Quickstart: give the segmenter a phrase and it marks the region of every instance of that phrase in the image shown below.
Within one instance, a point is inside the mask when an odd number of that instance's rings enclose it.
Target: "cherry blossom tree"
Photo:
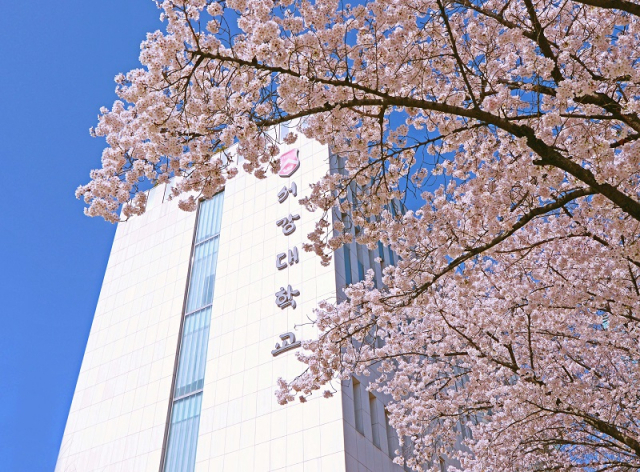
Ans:
[[[194,192],[208,198],[238,172],[235,159],[224,151],[235,144],[245,170],[260,178],[277,169],[278,145],[294,142],[299,133],[329,145],[345,168],[319,181],[304,204],[323,213],[307,247],[327,262],[332,252],[353,239],[372,248],[380,241],[394,250],[401,260],[384,269],[384,287],[376,288],[371,277],[346,289],[348,300],[340,304],[323,303],[316,312],[319,339],[307,342],[300,377],[280,381],[279,401],[286,403],[324,389],[333,378],[347,379],[353,374],[370,376],[371,388],[391,395],[391,425],[414,446],[411,468],[427,468],[441,457],[456,458],[459,469],[472,471],[539,470],[637,470],[640,466],[640,195],[640,3],[634,0],[371,0],[349,5],[337,0],[169,0],[159,3],[167,31],[150,33],[142,45],[141,68],[117,77],[119,101],[101,112],[95,134],[107,138],[101,166],[76,193],[88,203],[87,214],[113,221],[144,212],[145,198],[138,182],[164,183],[173,175],[182,177],[174,192],[184,210],[195,208]],[[411,195],[420,198],[413,210],[399,216],[387,211],[391,202]],[[303,122],[285,136],[271,132],[276,125]]]

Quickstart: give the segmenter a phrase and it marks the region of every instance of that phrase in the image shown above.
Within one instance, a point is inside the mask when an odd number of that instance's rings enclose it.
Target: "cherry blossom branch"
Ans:
[[[292,116],[298,117],[307,116],[317,113],[321,110],[326,111],[344,107],[361,106],[393,106],[422,109],[441,112],[462,117],[473,118],[502,129],[518,137],[526,138],[528,146],[541,158],[533,161],[536,165],[556,167],[565,171],[586,184],[609,199],[636,220],[640,221],[640,203],[617,189],[608,183],[599,182],[591,171],[563,156],[557,151],[537,137],[535,132],[532,128],[511,123],[508,119],[498,117],[481,109],[469,109],[457,106],[407,97],[394,97],[384,92],[377,91],[346,80],[336,80],[317,77],[307,78],[311,82],[316,82],[328,85],[349,87],[381,98],[379,99],[356,99],[343,103],[326,103],[322,106],[306,111],[302,111]],[[192,51],[193,56],[201,56],[214,60],[233,63],[243,66],[250,66],[257,69],[301,78],[302,74],[276,66],[272,66],[242,59],[199,51]],[[601,99],[583,98],[584,102],[594,101],[615,112],[616,106]],[[275,124],[286,121],[285,117],[267,122]],[[624,117],[618,113],[622,121]],[[640,130],[640,121],[637,128]]]
[[[504,241],[535,218],[560,208],[576,199],[596,193],[590,189],[577,189],[567,193],[551,203],[534,209],[521,217],[511,228],[485,244],[469,250],[449,263],[443,270],[439,272],[428,282],[416,288],[412,293],[409,299],[415,299],[429,289],[438,280],[446,274],[452,271],[469,259],[485,252]]]
[[[605,9],[615,9],[623,11],[640,17],[640,5],[631,1],[625,0],[573,0],[577,3],[593,6]]]

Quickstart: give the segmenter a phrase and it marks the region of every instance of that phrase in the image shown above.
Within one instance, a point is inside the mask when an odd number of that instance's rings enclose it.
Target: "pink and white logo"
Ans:
[[[300,162],[298,153],[298,149],[294,149],[285,153],[280,156],[280,169],[278,175],[283,178],[287,178],[292,176],[296,172],[300,166]]]

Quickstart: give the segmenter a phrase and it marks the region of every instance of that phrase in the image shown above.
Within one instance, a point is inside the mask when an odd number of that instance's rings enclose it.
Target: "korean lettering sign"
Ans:
[[[300,296],[300,291],[289,284],[285,287],[281,287],[275,293],[275,304],[282,310],[289,308],[293,309],[297,308],[296,297]],[[300,167],[299,151],[295,149],[282,154],[280,158],[280,165],[279,176],[283,178],[290,178]],[[301,341],[297,341],[295,336],[291,331],[279,335],[281,342],[276,343],[275,348],[271,352],[274,357],[301,346]],[[297,246],[276,255],[276,267],[280,272],[299,262],[299,254]],[[300,214],[290,214],[284,215],[276,221],[276,225],[285,237],[291,236],[296,230],[296,221],[300,220]],[[277,193],[278,204],[283,204],[290,196],[297,197],[297,183],[292,181]]]

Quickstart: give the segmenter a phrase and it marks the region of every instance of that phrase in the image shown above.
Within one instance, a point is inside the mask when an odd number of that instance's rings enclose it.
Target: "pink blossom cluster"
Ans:
[[[138,188],[140,181],[165,182],[172,175],[182,176],[175,193],[186,210],[194,209],[197,195],[211,196],[237,173],[237,163],[224,151],[235,144],[245,171],[262,178],[276,169],[280,143],[293,143],[297,132],[329,146],[342,168],[316,183],[304,205],[324,212],[306,247],[328,262],[332,253],[353,240],[372,248],[380,242],[399,255],[398,263],[384,268],[384,288],[376,288],[371,277],[347,289],[348,301],[338,305],[323,302],[316,311],[319,339],[307,342],[299,358],[307,369],[295,379],[279,381],[279,402],[286,403],[324,390],[328,381],[356,374],[371,376],[371,388],[391,395],[391,423],[414,450],[408,466],[423,471],[443,457],[456,460],[460,471],[544,470],[635,470],[640,468],[640,183],[640,3],[630,0],[372,0],[347,5],[336,0],[169,0],[159,3],[167,29],[149,34],[141,49],[142,68],[117,77],[119,99],[110,110],[103,109],[95,133],[107,140],[101,166],[76,193],[88,203],[87,214],[113,221],[144,211],[145,198]],[[390,205],[412,193],[421,199],[412,211],[399,215]],[[274,137],[273,126],[300,119],[296,133]],[[235,10],[241,34],[233,36],[225,24],[228,10]]]

